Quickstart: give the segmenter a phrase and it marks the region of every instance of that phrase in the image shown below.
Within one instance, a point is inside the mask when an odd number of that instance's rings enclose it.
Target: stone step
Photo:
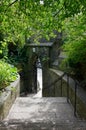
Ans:
[[[9,114],[5,120],[3,121],[13,122],[17,122],[28,121],[32,123],[33,122],[37,123],[40,122],[52,122],[56,121],[61,123],[61,122],[63,123],[69,121],[74,120],[76,119],[73,114],[73,109],[70,104],[67,103],[66,98],[38,98],[26,97],[28,98],[24,97],[25,98],[20,97],[19,99],[18,97],[11,109]]]
[[[53,123],[53,125],[50,121],[50,123],[45,122],[47,123],[30,123],[26,122],[22,123],[23,122],[19,123],[12,123],[8,125],[6,124],[2,124],[4,125],[0,126],[0,130],[86,130],[86,121],[81,122],[83,121],[81,121],[77,121],[79,122],[65,123],[67,124],[62,123],[64,124],[56,123],[58,124]]]
[[[3,121],[3,122],[0,127],[0,130],[86,130],[86,122],[79,123],[76,117],[74,117],[73,108],[70,103],[69,105],[65,97],[50,98],[42,97],[44,98],[26,97],[19,97],[15,102],[10,111],[8,116]]]

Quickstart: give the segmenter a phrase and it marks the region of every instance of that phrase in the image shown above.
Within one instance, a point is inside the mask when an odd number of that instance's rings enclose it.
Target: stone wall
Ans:
[[[46,97],[61,97],[61,81],[60,79],[56,84],[55,82],[55,85],[50,86],[52,82],[53,82],[60,77],[58,76],[60,75],[58,75],[50,69],[48,68],[44,69],[43,70],[43,96]],[[67,90],[66,92],[67,88],[67,83],[63,80],[62,79],[63,85],[63,89],[62,87],[63,95],[62,96],[67,96],[67,92],[66,94]],[[65,90],[65,94],[64,92]]]
[[[18,75],[18,79],[14,82],[11,83],[10,86],[8,86],[5,90],[5,91],[0,94],[0,121],[4,119],[8,114],[11,107],[17,97],[19,96],[20,92],[20,78]]]
[[[43,77],[43,86],[44,84],[43,89],[43,96],[46,97],[62,97],[60,96],[65,97],[67,97],[67,77],[65,76],[62,81],[62,96],[61,93],[61,80],[60,80],[56,83],[50,87],[49,86],[50,84],[60,77],[61,73],[62,72],[58,71],[58,74],[56,70],[47,68],[47,69],[44,70]],[[76,109],[79,117],[85,119],[86,119],[86,101],[85,96],[83,99],[83,95],[84,97],[85,95],[81,89],[79,89],[79,86],[78,86],[76,98],[77,98],[76,103]],[[74,80],[71,78],[70,77],[69,84],[69,103],[70,101],[73,106],[75,105],[75,89],[74,91],[75,87],[74,89],[75,85]]]

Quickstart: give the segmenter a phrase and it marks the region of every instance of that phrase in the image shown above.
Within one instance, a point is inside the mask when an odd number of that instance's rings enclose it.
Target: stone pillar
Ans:
[[[31,57],[29,59],[28,63],[29,75],[28,74],[29,78],[29,83],[30,81],[29,85],[29,89],[30,87],[32,92],[37,92],[37,69],[36,64],[38,57],[36,53],[32,53]]]

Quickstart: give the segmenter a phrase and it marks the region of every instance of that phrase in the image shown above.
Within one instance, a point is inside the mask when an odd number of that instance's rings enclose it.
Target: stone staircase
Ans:
[[[18,97],[14,103],[8,115],[0,124],[0,130],[86,130],[86,122],[84,119],[83,121],[78,118],[77,119],[74,115],[74,110],[72,105],[68,103],[66,97],[51,97],[45,98],[47,97],[42,97],[42,88],[40,88],[39,92],[36,94],[28,95],[25,97]],[[60,76],[63,74],[61,71],[52,70]],[[70,84],[73,86],[73,82],[71,82],[73,80],[70,80]],[[39,81],[41,76],[39,74]],[[64,77],[64,80],[66,80],[66,77]]]
[[[73,109],[72,105],[67,103],[67,101],[65,97],[61,97],[51,98],[53,97],[48,98],[42,97],[43,98],[29,97],[21,97],[17,98],[10,111],[7,117],[4,119],[0,125],[0,130],[86,130],[86,121],[81,121],[75,117],[74,116]]]

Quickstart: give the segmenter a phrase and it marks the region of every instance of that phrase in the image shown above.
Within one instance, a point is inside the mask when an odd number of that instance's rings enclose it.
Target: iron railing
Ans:
[[[70,98],[70,92],[69,94],[70,90],[70,77],[68,73],[64,72],[59,78],[54,81],[49,85],[45,88],[43,88],[43,90],[47,90],[48,88],[48,90],[53,87],[54,87],[54,91],[55,91],[55,86],[58,81],[61,81],[61,86],[60,84],[61,90],[61,96],[63,96],[63,90],[62,92],[63,88],[63,82],[62,82],[64,75],[66,77],[67,85],[67,101],[69,104],[71,99]],[[78,81],[76,80],[74,80],[74,115],[77,116],[77,88],[79,85]],[[55,93],[56,92],[54,92],[54,93]]]

